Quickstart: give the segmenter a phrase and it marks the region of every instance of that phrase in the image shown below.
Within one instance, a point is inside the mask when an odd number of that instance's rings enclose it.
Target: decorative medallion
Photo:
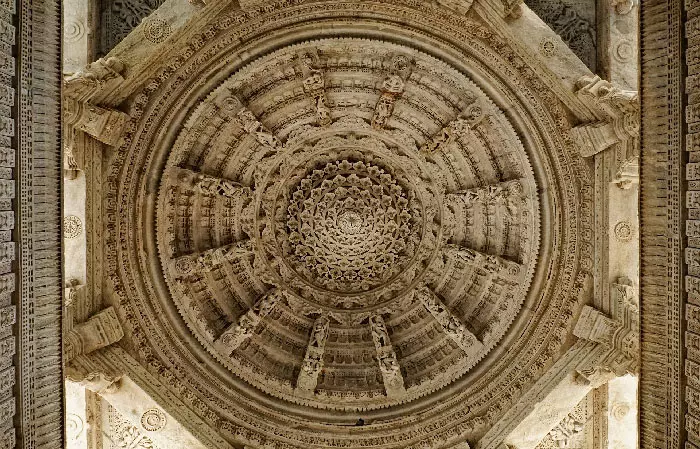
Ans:
[[[66,413],[66,436],[68,440],[76,440],[80,438],[82,433],[84,429],[84,422],[82,418],[78,415],[71,413]]]
[[[64,24],[64,30],[63,34],[64,42],[69,43],[76,42],[80,40],[84,37],[85,33],[85,26],[83,22],[73,17]]]
[[[555,56],[557,51],[556,42],[550,37],[543,37],[540,43],[540,52],[543,56],[547,57],[551,57]]]
[[[155,44],[161,43],[167,39],[171,33],[171,27],[164,19],[157,17],[150,17],[150,16],[143,20],[143,32],[146,39]]]
[[[153,432],[158,431],[164,428],[167,422],[165,414],[160,410],[156,408],[152,408],[143,413],[140,421],[142,426],[145,430]]]
[[[632,225],[629,221],[625,220],[617,223],[614,228],[614,234],[616,239],[621,242],[628,242],[632,240],[634,236],[634,229]]]
[[[83,230],[83,224],[81,220],[78,216],[72,215],[68,215],[64,217],[63,229],[64,231],[64,238],[72,239],[76,238],[82,234]]]

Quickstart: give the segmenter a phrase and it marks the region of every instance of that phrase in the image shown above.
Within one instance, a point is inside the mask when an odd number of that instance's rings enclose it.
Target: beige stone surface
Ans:
[[[515,0],[350,2],[290,0],[271,3],[167,0],[108,55],[66,80],[67,174],[69,213],[85,222],[86,239],[66,246],[75,256],[67,266],[89,294],[74,324],[67,353],[76,377],[122,380],[94,387],[109,405],[107,423],[132,438],[129,447],[211,447],[214,441],[233,447],[276,448],[319,448],[334,447],[532,449],[541,444],[603,446],[575,409],[585,402],[597,417],[603,401],[591,392],[616,376],[639,372],[638,227],[639,103],[635,92],[595,76],[530,9]],[[111,310],[124,335],[106,335],[95,345],[82,335],[100,310]]]

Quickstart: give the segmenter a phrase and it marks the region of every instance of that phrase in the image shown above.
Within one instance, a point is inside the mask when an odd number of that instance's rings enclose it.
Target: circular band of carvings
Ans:
[[[151,408],[142,414],[140,421],[142,427],[146,430],[151,432],[155,432],[161,430],[166,426],[167,420],[166,416],[162,410],[155,408]]]
[[[497,103],[512,104],[513,114],[520,114],[519,133],[528,135],[527,151],[536,161],[538,181],[547,186],[543,212],[549,230],[558,234],[555,245],[546,235],[549,252],[556,257],[542,260],[533,284],[542,297],[517,333],[521,338],[507,337],[508,347],[488,363],[488,368],[478,377],[466,375],[455,381],[454,395],[440,393],[425,399],[426,406],[439,397],[440,405],[431,408],[418,425],[397,406],[381,412],[381,416],[395,416],[392,421],[378,420],[353,432],[359,446],[395,448],[411,445],[438,445],[470,437],[492,423],[522,394],[522,389],[540,375],[554,356],[559,354],[571,322],[572,312],[580,300],[587,273],[591,268],[591,245],[583,236],[592,234],[592,193],[590,177],[572,142],[566,139],[569,124],[560,104],[549,90],[509,48],[508,43],[474,23],[426,5],[409,4],[393,0],[360,11],[353,5],[278,3],[263,11],[223,17],[197,40],[148,84],[134,104],[132,126],[110,169],[106,206],[108,228],[118,230],[107,235],[109,250],[106,268],[132,331],[130,337],[150,370],[166,379],[192,409],[208,416],[216,416],[216,426],[231,439],[257,445],[272,444],[280,448],[325,447],[346,443],[336,436],[346,427],[335,427],[332,422],[346,422],[336,414],[323,415],[330,422],[321,429],[314,428],[319,418],[311,419],[308,410],[289,405],[280,410],[262,396],[253,402],[237,392],[242,386],[234,379],[207,370],[200,357],[186,356],[193,346],[173,338],[172,323],[162,322],[164,306],[157,298],[167,296],[161,285],[138,270],[146,255],[133,251],[145,231],[129,219],[147,178],[140,169],[153,161],[152,151],[161,151],[173,142],[154,143],[155,124],[170,120],[194,92],[203,99],[202,80],[210,79],[196,59],[219,60],[218,51],[229,55],[240,54],[242,41],[250,43],[247,51],[255,53],[255,36],[271,37],[274,30],[292,26],[311,14],[330,22],[332,16],[353,17],[352,28],[401,13],[401,28],[382,25],[395,41],[415,26],[437,33],[429,37],[422,30],[407,40],[426,47],[441,29],[451,40],[444,45],[462,54],[477,54],[489,64],[470,68],[494,85],[506,96]],[[298,430],[277,438],[279,427],[291,429],[301,422],[315,430]],[[139,303],[149,301],[155,312],[144,312]],[[169,349],[171,345],[180,345],[182,356]],[[426,439],[423,426],[430,426],[431,437]],[[522,96],[508,94],[516,85]],[[218,41],[220,45],[203,47],[206,42]],[[335,29],[348,25],[340,19]],[[366,416],[380,416],[377,412],[367,412]]]

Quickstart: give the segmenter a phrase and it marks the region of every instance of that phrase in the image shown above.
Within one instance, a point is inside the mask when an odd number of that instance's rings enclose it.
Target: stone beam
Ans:
[[[327,316],[323,315],[316,319],[313,325],[304,360],[298,377],[296,389],[299,393],[304,395],[313,394],[316,388],[318,380],[318,375],[323,367],[323,358],[330,322]]]
[[[93,316],[85,322],[75,326],[69,331],[65,337],[65,345],[64,352],[66,361],[70,361],[79,355],[90,353],[118,342],[124,336],[124,332],[118,318],[114,307],[110,307]]]
[[[262,319],[272,311],[281,297],[281,294],[275,287],[266,293],[256,302],[254,306],[245,313],[239,317],[236,323],[229,325],[214,343],[219,351],[230,354],[235,350],[246,340],[251,337],[255,329]]]
[[[96,393],[132,425],[127,435],[115,435],[118,444],[124,447],[138,447],[128,442],[134,441],[134,436],[145,436],[157,447],[175,449],[234,449],[213,428],[208,421],[198,416],[191,405],[183,402],[175,388],[160,377],[150,372],[119,347],[111,346],[101,351],[77,357],[68,369],[68,379],[79,384]]]
[[[168,175],[179,184],[191,189],[203,195],[215,196],[216,195],[232,198],[243,195],[247,197],[251,197],[252,193],[251,188],[230,180],[216,177],[186,169],[178,167],[172,167],[168,169]]]
[[[124,133],[127,124],[130,119],[128,115],[120,111],[91,104],[87,102],[80,101],[70,97],[64,97],[64,125],[68,127],[67,135],[69,139],[66,146],[70,148],[71,153],[73,153],[72,147],[74,140],[73,130],[78,130],[86,133],[99,141],[111,146],[116,146]]]
[[[442,327],[445,333],[466,353],[469,358],[476,356],[483,347],[483,343],[473,334],[469,331],[461,321],[449,311],[435,292],[426,286],[416,290],[415,296]]]
[[[390,341],[386,325],[381,315],[372,315],[369,320],[372,336],[376,351],[380,371],[382,375],[387,396],[392,397],[397,397],[405,394],[404,382],[396,354]]]
[[[184,277],[192,276],[202,272],[209,272],[220,266],[225,262],[234,260],[238,258],[247,256],[253,253],[253,242],[247,239],[242,241],[236,242],[220,247],[211,249],[198,253],[181,256],[173,260],[176,270]]]
[[[519,400],[482,438],[477,445],[477,449],[498,449],[503,444],[516,449],[534,449],[545,436],[566,419],[570,411],[591,391],[617,377],[637,371],[638,357],[633,356],[638,350],[638,335],[624,323],[612,319],[589,306],[584,306],[574,330],[574,336],[580,338]]]

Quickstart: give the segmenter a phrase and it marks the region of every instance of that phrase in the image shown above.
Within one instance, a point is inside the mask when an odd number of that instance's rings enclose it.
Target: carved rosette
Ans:
[[[215,25],[196,22],[206,33],[188,42],[188,50],[173,59],[134,97],[130,127],[109,168],[105,196],[106,270],[129,330],[127,346],[133,347],[142,363],[177,390],[190,410],[213,419],[224,437],[238,444],[286,448],[447,446],[475,438],[504,411],[562,350],[591,264],[589,239],[593,215],[589,174],[566,130],[571,127],[560,103],[506,42],[482,25],[431,4],[394,0],[362,4],[310,2],[276,3],[254,11],[217,17]],[[337,37],[290,43],[278,32],[290,26],[305,28],[310,17],[325,18],[324,29],[359,35],[365,25],[376,31],[365,39]],[[313,342],[315,323],[322,316],[328,319],[323,346]],[[372,331],[381,317],[388,345],[377,345]],[[351,444],[344,435],[360,414],[370,424],[353,430]],[[448,40],[456,59],[450,60],[433,32]],[[436,301],[422,301],[417,291],[432,292]],[[308,23],[309,37],[321,29],[314,19]],[[411,417],[408,409],[421,410],[420,423]],[[272,291],[275,304],[259,303]],[[179,169],[194,176],[170,176]],[[260,38],[270,39],[271,46],[260,46]]]

